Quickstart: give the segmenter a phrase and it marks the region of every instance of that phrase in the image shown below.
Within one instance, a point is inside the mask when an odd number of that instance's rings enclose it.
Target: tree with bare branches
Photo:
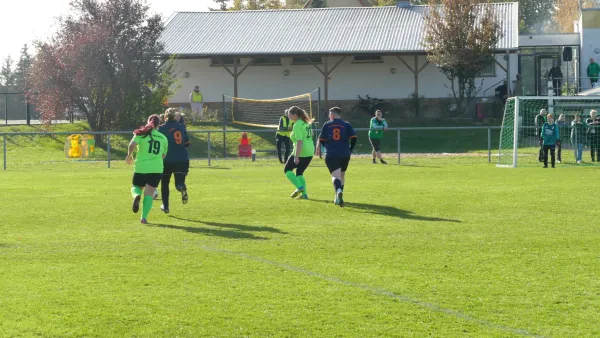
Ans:
[[[476,75],[483,70],[485,66],[494,60],[494,51],[499,40],[502,36],[502,31],[492,5],[475,0],[433,0],[429,11],[425,16],[425,26],[424,47],[428,54],[428,60],[437,66],[450,82],[450,86],[458,111],[465,113],[468,106],[480,89],[475,82]]]

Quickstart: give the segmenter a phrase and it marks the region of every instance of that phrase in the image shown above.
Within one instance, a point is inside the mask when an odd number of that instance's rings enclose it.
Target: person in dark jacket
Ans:
[[[554,65],[550,70],[548,74],[548,78],[552,81],[553,85],[554,93],[555,96],[559,96],[561,95],[562,87],[562,81],[563,75],[560,67],[557,62]]]
[[[586,140],[586,125],[584,121],[582,121],[580,114],[576,114],[574,120],[571,124],[571,133],[570,138],[572,145],[573,143],[575,158],[577,163],[580,164],[582,163],[582,158],[583,148],[585,144]]]
[[[597,117],[597,111],[593,109],[590,113],[590,119],[587,120],[587,125],[588,127],[587,132],[590,149],[592,162],[599,161],[600,163],[600,118]]]

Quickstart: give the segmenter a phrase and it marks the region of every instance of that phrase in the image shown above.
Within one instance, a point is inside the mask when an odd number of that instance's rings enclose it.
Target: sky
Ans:
[[[69,0],[20,0],[14,1],[10,0],[2,3],[2,19],[0,19],[0,61],[4,61],[9,54],[13,60],[17,60],[20,54],[20,49],[26,42],[30,47],[30,54],[33,48],[31,42],[35,40],[46,40],[56,29],[56,18],[69,12]],[[206,11],[210,7],[219,7],[211,0],[145,0],[150,7],[151,12],[160,13],[166,20],[174,11]]]

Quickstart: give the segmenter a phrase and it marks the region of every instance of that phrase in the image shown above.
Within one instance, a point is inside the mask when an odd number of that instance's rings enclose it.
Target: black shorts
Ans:
[[[189,171],[189,161],[184,161],[182,162],[164,162],[164,166],[163,173],[164,176],[170,176],[173,174],[182,174],[187,175]]]
[[[159,186],[160,181],[162,177],[162,174],[150,173],[143,174],[141,173],[134,173],[132,183],[135,186],[141,187],[145,187],[147,185],[156,188]]]
[[[284,168],[284,173],[288,171],[290,171],[296,169],[296,176],[301,176],[309,165],[312,160],[313,157],[301,157],[299,158],[299,162],[297,165],[294,161],[295,156],[290,156],[288,159]]]
[[[369,140],[373,148],[376,152],[378,152],[380,151],[380,147],[381,139],[375,139],[369,138]]]
[[[350,161],[350,157],[346,157],[328,156],[326,154],[325,161],[325,162],[330,173],[331,173],[340,168],[342,172],[345,172],[347,169]]]

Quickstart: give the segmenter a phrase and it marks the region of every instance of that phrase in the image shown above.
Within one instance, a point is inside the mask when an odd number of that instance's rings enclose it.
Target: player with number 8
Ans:
[[[158,131],[160,120],[159,115],[151,115],[148,119],[146,125],[142,126],[134,131],[134,136],[131,141],[128,148],[128,154],[126,160],[127,164],[134,164],[134,172],[131,192],[133,199],[132,211],[136,214],[139,210],[140,202],[143,193],[144,194],[141,219],[141,224],[147,224],[147,218],[152,207],[153,195],[161,179],[163,168],[163,160],[166,156],[168,151],[168,142],[165,136]],[[133,159],[133,152],[137,152],[137,156]]]
[[[322,130],[317,143],[317,155],[319,155],[320,146],[324,145],[327,151],[325,161],[331,175],[335,193],[334,205],[344,206],[343,193],[345,182],[345,174],[349,164],[351,154],[356,144],[357,138],[356,134],[352,126],[347,122],[341,119],[341,108],[334,107],[329,110],[329,115],[330,121],[323,124]]]

